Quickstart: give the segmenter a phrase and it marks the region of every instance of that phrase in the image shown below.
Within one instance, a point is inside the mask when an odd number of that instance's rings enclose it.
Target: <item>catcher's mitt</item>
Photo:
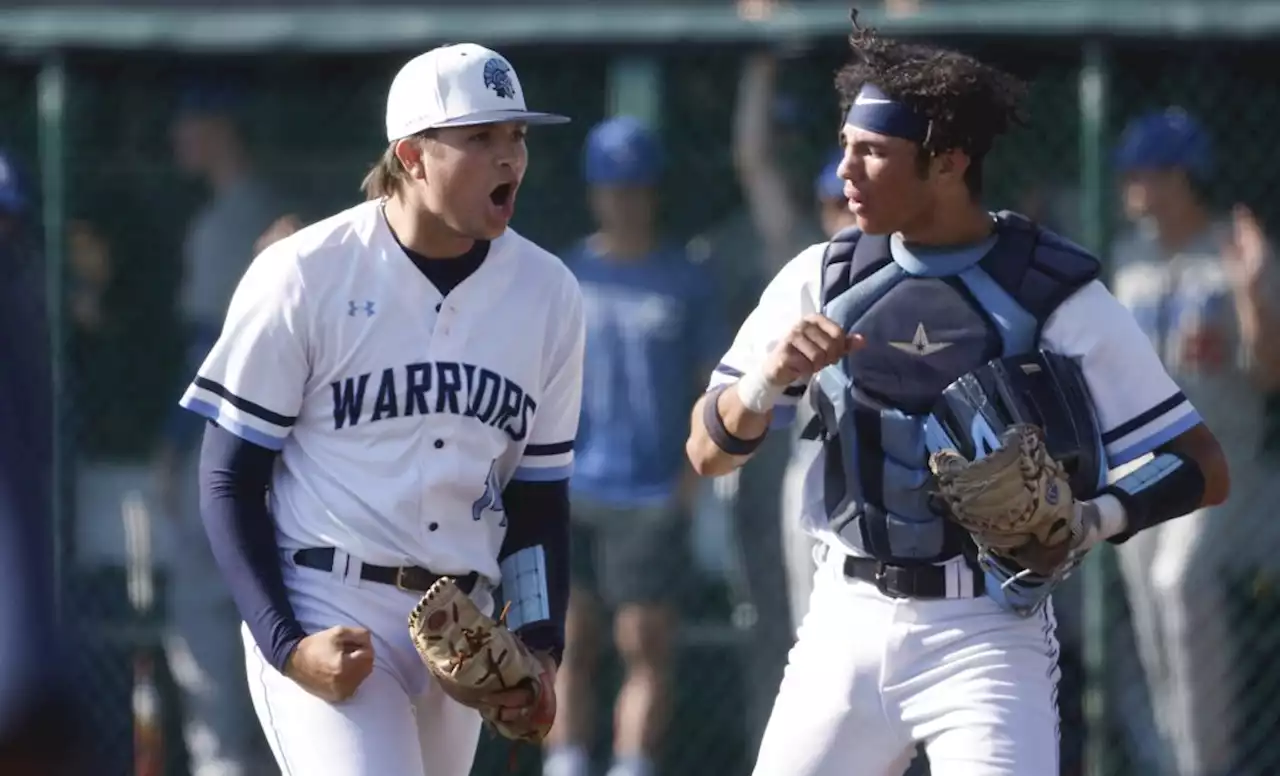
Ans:
[[[410,636],[420,656],[447,694],[464,705],[477,709],[485,720],[507,739],[538,743],[550,732],[555,715],[555,695],[551,677],[539,660],[504,623],[505,611],[496,621],[481,612],[451,577],[442,577],[433,584],[410,614],[408,621]],[[528,694],[528,703],[518,709],[494,703],[495,694],[524,689]]]
[[[979,460],[970,461],[954,450],[940,450],[930,457],[930,468],[937,479],[938,494],[948,508],[948,516],[971,533],[980,549],[1008,558],[1036,574],[1050,576],[1065,564],[1073,548],[1074,500],[1063,466],[1049,456],[1039,429],[1026,423],[1010,426],[1001,436],[999,448]]]

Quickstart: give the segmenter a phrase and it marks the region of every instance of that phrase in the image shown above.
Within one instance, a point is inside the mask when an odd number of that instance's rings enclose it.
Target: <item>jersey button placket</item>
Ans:
[[[451,306],[441,303],[436,306],[438,313],[436,317],[432,334],[433,357],[439,358],[441,354],[435,351],[443,345],[444,349],[451,353],[455,349],[444,343],[449,342],[452,329],[456,322],[456,310]]]

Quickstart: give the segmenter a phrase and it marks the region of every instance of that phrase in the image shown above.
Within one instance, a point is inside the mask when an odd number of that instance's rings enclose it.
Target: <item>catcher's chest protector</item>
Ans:
[[[1085,251],[1015,213],[1003,211],[997,214],[994,239],[966,253],[953,253],[920,263],[893,257],[888,236],[864,235],[855,228],[839,233],[830,241],[823,263],[822,312],[833,321],[864,336],[867,346],[818,374],[811,392],[818,415],[804,436],[822,439],[825,449],[824,496],[829,528],[875,557],[894,562],[938,562],[962,553],[968,536],[930,508],[931,475],[928,469],[924,420],[947,385],[993,359],[1037,350],[1043,323],[1063,300],[1099,275],[1099,262]]]

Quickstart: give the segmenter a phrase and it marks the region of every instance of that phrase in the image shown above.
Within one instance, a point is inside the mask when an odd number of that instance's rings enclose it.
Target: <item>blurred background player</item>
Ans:
[[[239,623],[240,617],[216,567],[199,515],[197,469],[201,419],[174,404],[172,417],[157,457],[158,504],[172,534],[175,554],[168,597],[170,630],[165,639],[170,668],[181,693],[192,776],[239,776],[260,773],[269,760],[248,697]],[[280,227],[287,214],[280,198],[257,170],[247,147],[242,116],[246,97],[233,83],[191,83],[182,94],[172,128],[173,154],[180,171],[206,185],[210,196],[190,221],[183,246],[183,272],[178,311],[187,341],[188,375],[196,372],[220,331],[231,296],[253,257],[271,241],[290,231]]]
[[[574,571],[567,626],[567,647],[558,680],[559,709],[544,763],[545,776],[587,776],[597,711],[599,644],[610,622],[625,677],[615,705],[612,776],[652,776],[671,708],[670,675],[680,592],[688,587],[688,522],[694,477],[682,451],[688,403],[698,392],[698,370],[710,363],[724,339],[716,290],[705,270],[659,234],[657,193],[662,153],[654,133],[635,118],[617,117],[595,126],[586,140],[585,168],[589,205],[598,229],[562,255],[582,286],[587,334],[581,424],[575,450],[576,468],[571,482]]]
[[[72,762],[80,747],[81,719],[72,699],[67,646],[55,626],[52,530],[52,379],[44,289],[45,275],[27,177],[12,153],[0,148],[0,430],[0,583],[0,727],[0,772],[10,776],[57,776],[75,774],[88,763]]]
[[[845,229],[856,226],[856,219],[849,209],[848,200],[844,192],[844,181],[838,177],[837,170],[843,156],[843,151],[834,151],[814,181],[814,199],[819,221],[824,235],[828,238]]]
[[[796,51],[770,47],[750,52],[741,63],[732,119],[732,165],[742,198],[742,206],[695,241],[707,243],[718,285],[731,290],[721,291],[730,331],[754,308],[764,287],[783,264],[802,249],[825,238],[811,198],[812,177],[802,163],[810,146],[802,101],[779,85],[782,69]],[[735,624],[745,629],[742,654],[745,671],[753,678],[747,685],[747,733],[753,747],[764,729],[794,636],[794,598],[805,595],[812,561],[803,550],[808,541],[788,519],[783,503],[784,476],[792,450],[792,441],[786,434],[771,435],[744,468],[712,481],[731,517],[737,555],[733,576],[739,600]]]
[[[1273,513],[1280,489],[1266,482],[1275,472],[1260,455],[1265,395],[1280,386],[1277,310],[1280,293],[1271,247],[1253,213],[1238,204],[1227,217],[1214,210],[1206,194],[1216,168],[1210,137],[1196,119],[1174,108],[1142,115],[1129,123],[1114,154],[1124,211],[1131,224],[1112,247],[1113,291],[1149,335],[1168,370],[1221,441],[1231,466],[1232,498],[1225,505],[1206,509],[1136,536],[1118,550],[1119,561],[1127,588],[1135,635],[1159,733],[1167,750],[1154,756],[1167,761],[1156,765],[1180,776],[1207,776],[1241,773],[1235,736],[1243,729],[1236,686],[1252,680],[1235,660],[1233,646],[1244,634],[1232,633],[1227,589],[1280,556],[1280,524]]]

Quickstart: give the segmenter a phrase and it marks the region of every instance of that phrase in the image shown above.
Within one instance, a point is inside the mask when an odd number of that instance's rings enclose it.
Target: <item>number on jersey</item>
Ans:
[[[473,514],[473,520],[480,521],[486,509],[496,512],[501,515],[499,526],[506,526],[506,517],[502,500],[502,488],[498,479],[497,464],[496,458],[492,463],[486,480],[484,492],[473,504],[472,510]]]

